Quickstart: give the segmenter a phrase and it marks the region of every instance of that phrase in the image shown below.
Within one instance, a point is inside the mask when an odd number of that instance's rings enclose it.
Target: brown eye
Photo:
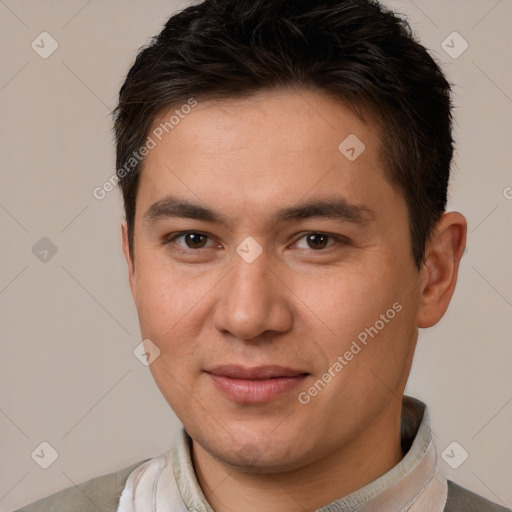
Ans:
[[[208,235],[198,232],[183,232],[175,234],[164,239],[162,242],[165,245],[173,243],[179,247],[184,250],[199,250],[205,248],[211,247],[212,244]]]
[[[325,250],[326,251],[334,246],[338,246],[340,248],[349,242],[347,238],[341,235],[336,235],[319,232],[309,232],[300,237],[294,244],[296,248],[308,250],[311,252],[317,252],[321,253]]]
[[[187,248],[194,249],[199,249],[205,247],[208,238],[206,235],[199,233],[191,232],[181,235],[184,239]]]
[[[330,237],[327,235],[316,233],[313,233],[306,235],[307,245],[312,249],[324,249],[327,245],[328,241]]]

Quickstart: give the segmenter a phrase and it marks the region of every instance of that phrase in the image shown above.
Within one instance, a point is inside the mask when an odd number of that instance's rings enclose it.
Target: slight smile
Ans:
[[[271,401],[286,392],[292,390],[302,383],[309,373],[291,368],[273,365],[254,367],[250,368],[234,365],[222,365],[213,368],[206,372],[219,390],[233,401],[244,403],[263,403]]]

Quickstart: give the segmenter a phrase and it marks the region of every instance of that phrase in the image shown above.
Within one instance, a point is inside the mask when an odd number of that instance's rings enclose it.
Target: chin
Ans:
[[[221,429],[215,433],[203,431],[197,429],[193,431],[187,430],[196,442],[216,460],[239,471],[250,473],[278,473],[292,470],[304,465],[307,455],[297,450],[297,446],[302,446],[304,452],[305,444],[290,432],[280,432],[280,435],[268,436],[276,427],[275,422],[272,426],[268,425],[263,428],[248,429],[247,427],[239,430],[237,434],[231,435]]]
[[[224,464],[238,471],[257,474],[260,473],[268,474],[275,473],[280,473],[296,469],[301,466],[300,460],[297,459],[297,454],[291,455],[282,455],[271,449],[260,450],[256,445],[247,443],[237,452],[230,451],[210,452],[211,455]]]

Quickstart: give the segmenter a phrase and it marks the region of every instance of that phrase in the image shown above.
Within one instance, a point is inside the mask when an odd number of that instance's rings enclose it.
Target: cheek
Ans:
[[[296,295],[305,297],[305,302],[317,316],[319,322],[323,322],[335,336],[345,339],[353,337],[365,328],[371,326],[379,319],[380,315],[392,307],[393,303],[400,300],[401,292],[400,284],[391,275],[387,276],[383,271],[373,273],[368,266],[362,265],[358,268],[353,266],[317,279],[302,280],[302,284],[298,284],[303,290]]]
[[[152,265],[145,265],[141,262],[141,266],[137,270],[137,308],[141,330],[143,337],[150,339],[164,352],[170,349],[172,340],[180,340],[184,337],[180,333],[186,331],[186,338],[193,341],[202,324],[197,320],[202,311],[201,304],[208,287],[208,283],[197,279],[187,279],[175,268]]]
[[[144,280],[139,280],[139,290],[137,307],[141,332],[143,339],[149,339],[159,348],[160,354],[149,367],[155,381],[162,394],[175,412],[184,415],[183,406],[189,403],[193,380],[199,370],[197,355],[203,321],[200,317],[203,313],[201,298],[205,292],[192,284],[184,287],[184,280],[175,271],[153,271],[144,272]]]
[[[366,387],[379,386],[379,379],[393,387],[401,376],[415,333],[415,299],[410,292],[411,282],[405,272],[392,265],[362,265],[352,265],[350,272],[341,270],[337,275],[331,275],[329,281],[304,282],[303,292],[307,292],[307,304],[315,314],[309,325],[309,329],[313,329],[313,323],[322,326],[327,335],[318,339],[316,352],[323,352],[331,366],[342,356],[343,370],[336,373],[339,386],[346,392],[359,392]]]

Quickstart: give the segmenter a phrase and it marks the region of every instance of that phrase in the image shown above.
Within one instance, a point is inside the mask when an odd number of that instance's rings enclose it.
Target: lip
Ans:
[[[270,365],[255,367],[246,367],[235,365],[221,365],[206,371],[214,384],[222,393],[235,402],[248,403],[263,403],[271,401],[279,396],[296,388],[310,374],[301,370],[275,365]]]

